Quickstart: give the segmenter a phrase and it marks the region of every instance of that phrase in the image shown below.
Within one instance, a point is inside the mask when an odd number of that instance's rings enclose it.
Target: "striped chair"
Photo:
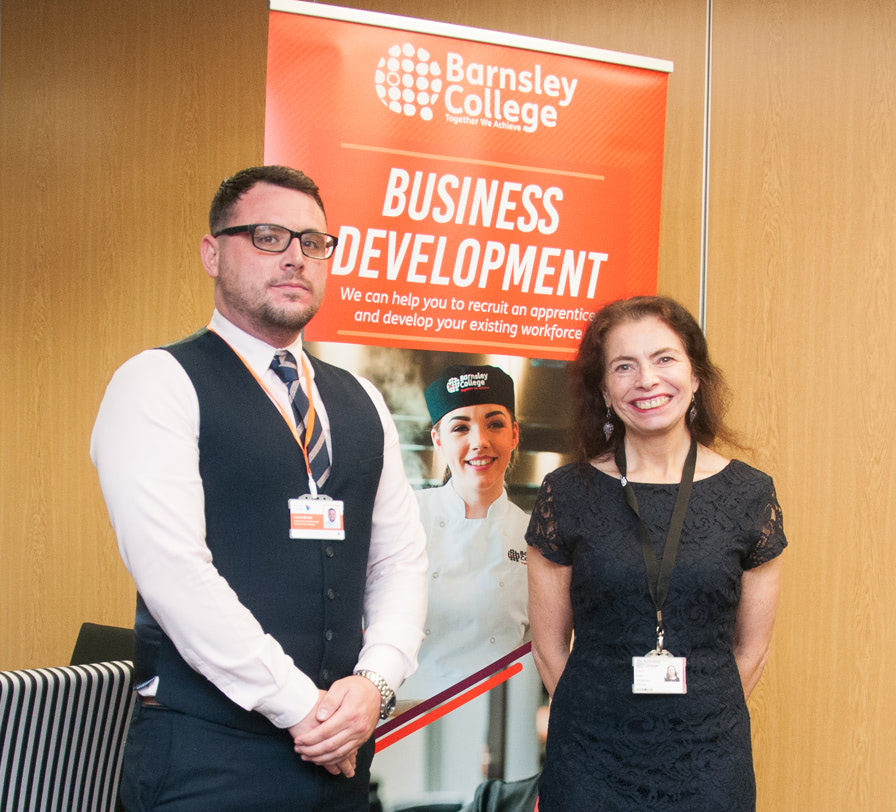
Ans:
[[[96,812],[115,809],[125,739],[134,704],[132,662],[116,661],[94,664],[0,672],[0,809],[4,812],[23,811]]]

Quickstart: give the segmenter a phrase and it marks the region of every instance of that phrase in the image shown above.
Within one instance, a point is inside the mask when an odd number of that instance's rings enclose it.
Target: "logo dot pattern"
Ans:
[[[416,48],[410,43],[393,45],[378,62],[375,73],[376,92],[382,103],[395,113],[409,117],[417,116],[426,121],[432,120],[434,107],[442,89],[441,68],[437,61],[431,60],[429,52],[423,48]]]

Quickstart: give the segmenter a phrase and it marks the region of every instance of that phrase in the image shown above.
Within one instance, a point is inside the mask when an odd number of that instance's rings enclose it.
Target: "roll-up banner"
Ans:
[[[265,161],[303,168],[321,187],[330,229],[339,239],[322,309],[305,330],[307,340],[572,360],[592,312],[615,298],[656,291],[666,87],[671,62],[453,25],[311,3],[278,1],[271,4],[266,103]]]

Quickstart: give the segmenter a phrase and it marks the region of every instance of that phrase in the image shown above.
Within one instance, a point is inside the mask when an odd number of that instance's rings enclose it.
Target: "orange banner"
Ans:
[[[321,313],[306,327],[307,340],[502,354],[570,360],[593,311],[613,298],[655,292],[668,62],[313,3],[281,2],[271,6],[268,53],[265,163],[286,163],[304,170],[321,186],[331,232],[340,237]]]

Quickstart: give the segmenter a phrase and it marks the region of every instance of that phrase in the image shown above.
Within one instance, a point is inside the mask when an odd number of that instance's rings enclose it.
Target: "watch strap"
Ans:
[[[359,669],[354,671],[354,675],[362,676],[372,682],[380,693],[381,697],[380,718],[385,720],[389,718],[395,707],[396,697],[395,692],[389,685],[386,679],[376,672],[365,669]]]

